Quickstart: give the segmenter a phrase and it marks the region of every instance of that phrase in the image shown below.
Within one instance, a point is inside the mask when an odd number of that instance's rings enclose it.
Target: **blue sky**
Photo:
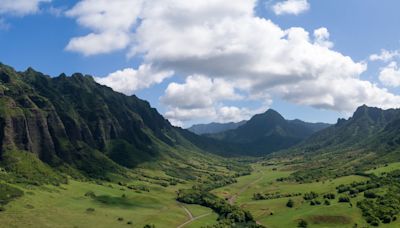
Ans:
[[[131,0],[132,11],[140,6],[144,8],[129,25],[116,21],[107,27],[102,20],[95,21],[93,15],[90,0],[74,1],[61,0],[45,1],[34,1],[36,8],[18,9],[10,8],[11,0],[0,4],[0,62],[13,66],[18,70],[24,70],[29,66],[54,77],[64,72],[69,75],[77,71],[100,78],[118,72],[114,77],[134,77],[131,90],[108,80],[99,81],[129,95],[133,93],[148,101],[176,124],[187,126],[196,123],[215,121],[236,121],[272,107],[289,119],[298,118],[309,121],[335,122],[338,117],[348,117],[353,109],[363,103],[384,108],[398,107],[398,88],[400,73],[397,67],[398,57],[397,52],[400,48],[400,29],[398,29],[400,0],[337,0],[333,1],[307,0],[258,1],[246,0],[248,4],[232,2],[232,7],[222,10],[228,3],[218,5],[221,0],[208,0],[211,4],[197,8],[183,4],[177,9],[200,12],[193,21],[207,14],[207,20],[216,12],[216,18],[207,22],[212,25],[225,26],[222,22],[227,18],[243,17],[242,21],[249,21],[235,29],[256,26],[258,18],[265,19],[262,26],[271,27],[267,20],[283,31],[298,26],[309,33],[309,43],[315,45],[317,38],[312,36],[315,29],[326,28],[328,35],[323,31],[322,40],[334,44],[326,47],[329,53],[319,47],[303,49],[315,55],[310,60],[297,51],[288,56],[282,51],[276,56],[269,56],[268,43],[256,47],[264,50],[246,49],[242,56],[260,57],[260,59],[240,65],[245,60],[235,59],[235,55],[222,58],[209,54],[214,52],[213,40],[185,43],[188,39],[176,33],[182,27],[197,27],[199,22],[190,22],[190,15],[166,13],[154,16],[150,10],[153,6],[142,6],[139,0]],[[91,33],[115,35],[110,42],[119,42],[122,46],[106,50],[95,48],[89,51],[85,45],[97,42],[84,38],[84,45],[70,43],[72,39],[86,36]],[[247,40],[268,40],[270,29],[260,31],[254,30],[254,34],[231,32],[222,34],[222,38],[235,34],[224,42],[236,42],[241,46],[252,46]],[[300,12],[284,12],[278,15],[273,6],[289,2],[308,5]],[[170,16],[171,22],[163,33],[159,34],[154,21]],[[275,65],[271,64],[271,68],[280,73],[261,67],[260,75],[242,68],[264,65],[263,55],[267,66],[273,60]],[[394,55],[384,61],[370,59],[371,54],[380,54],[382,48]],[[211,50],[199,58],[191,56],[192,52],[186,49],[202,50],[203,45]],[[112,7],[104,7],[105,12],[111,8],[121,11],[121,19],[129,17],[129,13],[122,13],[124,7],[117,4]],[[162,48],[172,45],[168,39],[180,40],[182,45],[172,46],[173,54]],[[207,58],[222,62],[219,66],[211,66]],[[242,8],[251,7],[253,3],[255,7],[251,16]],[[203,34],[198,32],[192,37],[210,37],[209,33]],[[318,62],[318,58],[329,59],[329,64]],[[297,65],[288,71],[278,67]],[[335,89],[327,90],[330,78]],[[104,20],[115,20],[115,12],[110,12],[111,17]],[[162,3],[155,0],[150,3],[162,7]],[[100,43],[104,46],[113,46],[113,43]],[[233,47],[222,44],[223,50]],[[300,54],[299,61],[290,59],[297,58],[296,54]],[[118,34],[127,34],[127,40]],[[149,67],[138,70],[142,64]],[[278,79],[279,85],[270,84]],[[152,40],[150,47],[145,41]],[[299,62],[308,67],[297,66]],[[151,36],[143,31],[152,31]],[[346,56],[350,57],[351,62],[346,61]],[[336,77],[343,79],[336,83]],[[176,0],[177,6],[183,1]],[[241,61],[238,65],[230,62]],[[345,101],[346,96],[353,101]],[[282,35],[281,40],[289,39]],[[131,54],[137,48],[141,50]],[[155,80],[152,75],[159,75]],[[210,30],[215,33],[221,30]],[[350,81],[355,83],[351,88]],[[308,93],[314,89],[319,91]],[[86,18],[89,22],[82,22]],[[226,68],[233,68],[226,72]]]

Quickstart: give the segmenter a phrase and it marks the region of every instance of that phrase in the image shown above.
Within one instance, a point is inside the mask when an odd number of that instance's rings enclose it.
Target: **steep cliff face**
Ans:
[[[146,102],[141,100],[134,96],[127,96],[113,91],[109,88],[98,84],[89,76],[78,74],[68,77],[64,75],[55,78],[51,78],[31,69],[24,72],[16,72],[8,66],[0,65],[0,132],[1,154],[7,151],[25,151],[33,153],[41,160],[53,166],[65,163],[72,165],[90,175],[95,175],[105,169],[118,170],[116,163],[131,168],[142,162],[158,155],[157,141],[170,146],[174,145],[175,132],[172,126],[154,109]]]

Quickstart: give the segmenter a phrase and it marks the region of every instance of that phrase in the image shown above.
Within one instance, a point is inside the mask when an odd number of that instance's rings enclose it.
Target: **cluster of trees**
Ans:
[[[319,194],[315,192],[312,191],[308,193],[305,193],[303,197],[305,201],[306,200],[312,200],[318,198]]]
[[[208,180],[204,181],[200,184],[196,185],[193,186],[193,189],[197,189],[203,191],[210,191],[217,188],[225,186],[230,184],[237,183],[237,181],[234,176],[227,176],[215,174],[210,174]]]
[[[275,199],[284,198],[300,196],[303,194],[299,193],[283,193],[283,194],[278,192],[274,193],[262,193],[258,192],[253,194],[253,199],[256,200],[266,200]]]
[[[372,178],[369,184],[372,185],[384,187],[386,191],[384,195],[379,195],[374,191],[369,190],[364,192],[364,199],[358,202],[357,205],[361,210],[364,217],[369,224],[373,226],[379,226],[380,223],[390,223],[397,220],[397,217],[400,212],[400,184],[399,180],[400,176],[400,170],[395,170],[397,171],[390,172],[379,178]]]
[[[219,220],[224,220],[224,223],[229,222],[229,223],[250,224],[255,224],[255,221],[252,215],[247,211],[239,207],[234,205],[230,205],[227,201],[219,198],[208,191],[204,191],[200,189],[189,189],[185,190],[179,190],[177,200],[184,203],[191,204],[196,204],[211,208],[219,215]]]
[[[338,202],[341,203],[349,203],[350,202],[350,198],[347,196],[341,196],[338,198]]]
[[[161,185],[161,183],[165,183],[166,182],[170,185],[177,185],[178,183],[181,184],[185,184],[186,182],[186,181],[176,178],[172,178],[156,176],[151,176],[144,173],[141,173],[141,177],[142,176],[148,179],[139,178],[139,180],[147,182],[153,182],[153,183]],[[150,181],[146,179],[154,180],[156,181]]]
[[[360,182],[353,182],[352,184],[346,185],[340,185],[336,188],[338,193],[344,193],[348,192],[351,195],[357,195],[358,193],[365,192],[365,191],[373,189],[378,188],[381,186],[380,183],[374,183],[373,181],[369,180],[370,181]]]

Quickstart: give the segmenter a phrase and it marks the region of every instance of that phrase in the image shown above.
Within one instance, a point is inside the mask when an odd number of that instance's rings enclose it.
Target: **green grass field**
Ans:
[[[310,227],[352,227],[356,224],[360,227],[370,227],[363,218],[360,210],[356,207],[355,202],[359,197],[351,199],[352,206],[348,203],[338,203],[336,199],[330,201],[330,206],[324,205],[312,206],[304,200],[302,196],[290,197],[295,203],[294,208],[288,208],[286,204],[289,198],[283,198],[267,200],[253,200],[253,194],[258,192],[267,193],[272,193],[276,192],[283,193],[306,193],[312,191],[320,194],[331,193],[336,193],[335,187],[341,184],[349,184],[355,181],[360,181],[367,180],[367,177],[357,176],[347,176],[320,182],[307,183],[303,184],[287,182],[282,182],[276,181],[277,178],[286,177],[291,173],[284,167],[269,166],[267,167],[257,164],[252,166],[255,171],[249,176],[242,177],[238,178],[238,183],[227,186],[212,191],[219,196],[229,199],[233,196],[236,204],[250,211],[259,223],[269,228],[296,227],[300,219],[306,220]],[[400,168],[398,163],[394,163],[380,169],[373,170],[377,172],[386,172],[393,169]],[[400,227],[399,221],[386,225],[382,224],[381,227]],[[319,198],[323,202],[322,197]]]
[[[49,186],[43,187],[36,187],[32,189],[25,189],[25,196],[12,202],[6,206],[6,211],[0,213],[1,227],[130,227],[142,227],[147,224],[153,224],[157,227],[176,227],[188,220],[189,218],[182,206],[175,201],[176,196],[175,191],[182,186],[178,186],[165,188],[159,186],[147,184],[151,192],[144,192],[138,193],[115,184],[102,186],[92,183],[88,183],[73,181],[68,184],[60,187]],[[210,209],[195,205],[186,206],[194,216],[199,216],[205,214],[210,214],[195,222],[200,226],[207,224],[215,223],[216,217]],[[93,191],[97,197],[94,198],[84,196],[88,191]],[[91,211],[87,209],[92,207],[95,211]],[[126,224],[129,222],[133,224]]]
[[[180,184],[163,187],[156,183],[151,183],[151,177],[170,177],[163,172],[145,168],[135,170],[148,178],[131,180],[123,186],[106,182],[101,184],[92,182],[83,182],[70,180],[68,184],[57,186],[48,185],[44,186],[14,185],[24,191],[24,196],[13,201],[5,206],[5,211],[0,212],[1,227],[52,227],[142,227],[147,224],[154,224],[157,228],[180,227],[196,228],[216,224],[218,215],[210,209],[202,206],[181,204],[176,201],[176,190],[184,188],[189,188],[195,183],[190,181]],[[361,196],[351,199],[352,206],[348,203],[338,203],[336,199],[330,201],[331,205],[324,205],[312,206],[300,196],[290,197],[294,202],[294,207],[289,209],[286,205],[288,197],[266,200],[253,200],[253,193],[299,193],[303,194],[312,191],[321,195],[327,193],[336,193],[335,188],[341,184],[349,184],[355,181],[368,180],[362,176],[347,176],[324,181],[300,184],[300,183],[276,181],[277,179],[287,177],[294,171],[283,165],[265,166],[257,163],[252,166],[254,170],[251,175],[239,177],[236,183],[219,188],[212,191],[216,195],[242,207],[250,211],[259,223],[269,228],[296,227],[300,219],[306,220],[310,227],[352,227],[356,224],[360,227],[368,227],[355,203]],[[392,163],[366,172],[379,174],[400,168],[400,163]],[[144,186],[150,191],[139,191],[126,188],[130,185],[139,186]],[[381,227],[400,227],[400,221],[386,225],[382,224]],[[214,172],[229,172],[223,167],[215,166]],[[95,196],[84,196],[89,192],[93,192]]]

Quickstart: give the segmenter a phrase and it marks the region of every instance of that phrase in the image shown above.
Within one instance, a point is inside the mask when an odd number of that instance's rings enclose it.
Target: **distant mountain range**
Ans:
[[[214,134],[206,134],[205,136],[224,143],[228,145],[234,145],[235,149],[229,148],[232,150],[240,154],[251,155],[264,155],[279,150],[288,148],[300,142],[316,132],[330,126],[329,124],[317,123],[309,123],[298,120],[286,120],[275,110],[270,109],[264,113],[253,116],[249,121],[235,129],[229,130]]]
[[[219,133],[224,131],[231,130],[235,129],[245,124],[247,122],[244,120],[236,123],[235,122],[223,123],[217,123],[213,122],[208,124],[200,124],[194,125],[187,129],[188,130],[196,134],[201,135],[208,134],[212,134]]]
[[[147,161],[156,161],[160,159],[183,160],[191,156],[197,156],[201,153],[209,157],[212,153],[225,156],[264,156],[271,153],[285,155],[302,155],[310,157],[316,157],[332,152],[342,159],[344,151],[367,151],[363,154],[373,152],[374,160],[400,160],[400,109],[385,110],[364,106],[359,107],[349,120],[340,119],[335,125],[320,123],[309,123],[299,120],[286,120],[277,111],[270,109],[264,113],[253,116],[250,120],[238,123],[198,125],[188,130],[174,127],[147,102],[134,96],[125,96],[95,82],[92,77],[77,73],[69,77],[63,74],[58,77],[52,78],[30,68],[23,72],[17,72],[11,67],[0,64],[0,162],[5,165],[19,160],[8,156],[16,151],[33,154],[43,162],[53,167],[61,167],[65,170],[74,169],[89,177],[103,178],[110,173],[122,173],[123,168],[133,168]],[[354,159],[364,155],[348,155]],[[330,157],[330,163],[335,159]]]
[[[320,153],[320,151],[331,151],[347,149],[357,149],[387,151],[397,149],[400,144],[400,115],[400,109],[391,109],[385,110],[364,105],[358,108],[350,119],[339,119],[336,124],[317,133],[298,145],[294,150],[305,153]]]

